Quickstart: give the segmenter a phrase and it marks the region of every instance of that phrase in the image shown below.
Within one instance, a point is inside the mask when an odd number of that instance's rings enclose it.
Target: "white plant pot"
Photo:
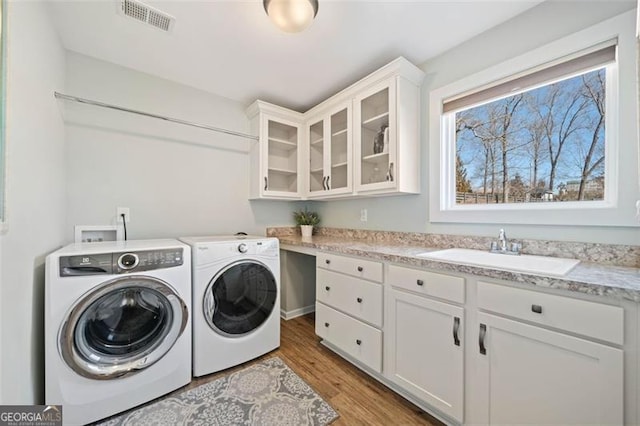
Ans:
[[[313,225],[300,225],[301,233],[302,237],[311,237],[312,235],[313,229]]]

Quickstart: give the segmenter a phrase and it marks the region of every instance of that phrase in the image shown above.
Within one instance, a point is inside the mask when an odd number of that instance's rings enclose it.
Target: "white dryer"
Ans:
[[[245,236],[216,236],[212,237],[185,237],[180,240],[192,246],[193,260],[193,376],[197,377],[235,366],[274,350],[280,346],[280,270],[279,243],[276,238]]]
[[[151,400],[189,383],[191,379],[191,266],[190,247],[175,240],[136,241],[72,244],[49,255],[46,260],[45,307],[45,404],[63,404],[63,422],[72,425],[89,423],[115,414]]]

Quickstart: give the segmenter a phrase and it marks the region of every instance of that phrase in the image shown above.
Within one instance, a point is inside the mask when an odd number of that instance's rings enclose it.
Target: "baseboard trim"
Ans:
[[[315,312],[315,304],[311,305],[297,309],[296,309],[289,311],[285,311],[281,309],[281,310],[280,314],[282,319],[287,320],[288,320],[301,316],[314,312]]]

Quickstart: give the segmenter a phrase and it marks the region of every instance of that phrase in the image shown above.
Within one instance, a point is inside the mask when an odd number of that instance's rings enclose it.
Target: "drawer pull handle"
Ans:
[[[542,312],[542,308],[541,305],[535,305],[535,304],[531,306],[532,313],[533,312],[539,314],[543,313]]]
[[[363,271],[363,267],[359,266],[357,268],[358,272],[362,272]]]
[[[454,317],[453,333],[454,343],[455,346],[460,346],[460,342],[458,334],[459,332],[460,322],[460,318],[458,317]]]
[[[327,322],[325,322],[324,325],[325,327],[329,327],[330,324]]]
[[[486,325],[484,324],[480,324],[479,341],[479,348],[480,354],[485,355],[486,355],[485,339],[486,333]]]
[[[359,297],[358,296],[357,301],[358,303],[362,303],[363,299]]]
[[[330,259],[326,259],[325,262],[326,264],[330,264]]]
[[[424,281],[420,279],[417,280],[417,284],[418,286],[422,286],[424,285]]]
[[[362,341],[359,339],[357,339],[356,342],[357,345],[361,345]]]
[[[330,289],[330,286],[326,286],[325,289],[327,291],[331,290]]]

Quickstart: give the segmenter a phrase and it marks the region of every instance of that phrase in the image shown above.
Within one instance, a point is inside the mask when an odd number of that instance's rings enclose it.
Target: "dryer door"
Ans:
[[[273,311],[278,297],[276,279],[271,271],[262,263],[250,260],[244,260],[229,265],[218,273],[210,282],[205,293],[203,310],[209,326],[220,334],[229,337],[239,337],[250,333],[262,325],[269,317]]]
[[[75,371],[83,376],[95,379],[109,379],[134,373],[150,366],[163,357],[172,347],[184,330],[188,321],[189,312],[184,302],[170,285],[160,279],[144,276],[127,276],[108,281],[86,295],[73,307],[60,330],[59,340],[61,353],[66,363]]]

